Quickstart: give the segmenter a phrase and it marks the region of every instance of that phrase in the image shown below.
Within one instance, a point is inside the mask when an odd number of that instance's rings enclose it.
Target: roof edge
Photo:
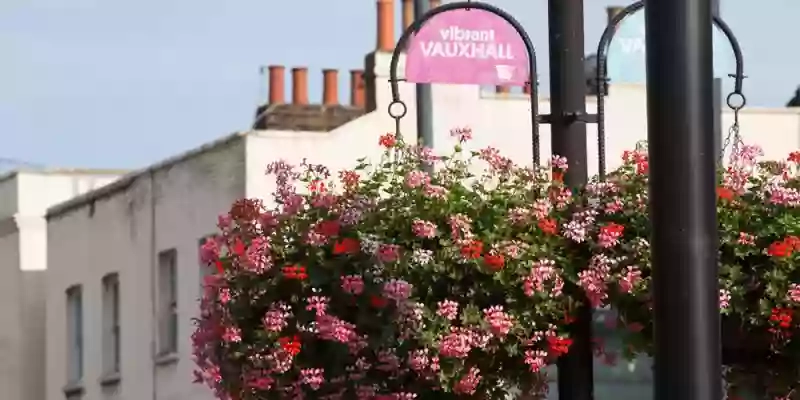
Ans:
[[[240,131],[208,143],[157,163],[143,169],[136,170],[125,175],[119,179],[99,188],[95,189],[53,206],[48,209],[45,218],[48,220],[55,218],[80,208],[84,206],[123,191],[129,187],[138,179],[143,176],[162,170],[229,144],[235,142],[248,135],[249,131]]]

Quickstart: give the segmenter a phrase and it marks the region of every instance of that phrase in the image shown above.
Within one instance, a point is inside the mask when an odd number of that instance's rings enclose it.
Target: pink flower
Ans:
[[[415,219],[412,223],[412,231],[417,237],[430,239],[437,235],[437,228],[436,224],[432,222],[419,219]]]
[[[430,182],[430,178],[427,173],[423,171],[416,170],[410,172],[406,175],[405,182],[406,186],[410,188],[416,188],[428,185]]]
[[[412,286],[407,282],[403,280],[392,279],[388,282],[384,284],[383,289],[384,296],[397,302],[403,301],[409,298],[411,294]]]
[[[364,287],[364,283],[363,278],[359,275],[348,275],[341,277],[341,286],[342,290],[348,293],[356,295],[360,295],[363,291]]]
[[[606,257],[602,255],[593,256],[587,269],[579,273],[579,286],[583,288],[588,298],[591,305],[596,308],[600,307],[608,296],[607,291],[607,282],[610,272],[611,261]]]
[[[558,169],[564,171],[568,169],[568,161],[566,157],[564,157],[557,155],[553,155],[551,158],[550,163],[550,167]]]
[[[719,306],[721,310],[728,309],[730,306],[731,294],[729,290],[723,288],[719,290]]]
[[[235,326],[226,326],[222,338],[226,342],[234,342],[236,343],[241,342],[242,338],[241,337],[241,329]]]
[[[450,321],[451,321],[457,318],[459,306],[455,301],[445,300],[438,303],[438,307],[437,314],[438,315]]]
[[[467,141],[472,139],[472,129],[467,127],[457,128],[451,129],[450,133],[451,137],[457,138],[460,143],[463,143]]]
[[[540,350],[527,350],[525,353],[524,363],[529,366],[530,370],[535,373],[546,367],[548,354],[546,351]]]
[[[352,324],[341,320],[333,316],[327,315],[324,315],[316,317],[317,330],[317,334],[320,339],[333,341],[341,343],[348,343],[358,338],[355,329],[357,328]]]
[[[523,279],[523,290],[526,296],[532,297],[537,293],[545,292],[549,293],[549,297],[553,298],[561,296],[564,284],[563,280],[555,268],[555,261],[547,259],[542,259],[533,264],[530,274]],[[546,287],[546,283],[552,283],[552,287]]]
[[[509,315],[504,312],[504,308],[501,306],[493,306],[483,310],[484,316],[484,321],[489,325],[492,332],[495,336],[502,338],[508,334],[513,326],[513,320]]]
[[[800,284],[791,284],[789,289],[787,295],[788,300],[795,303],[800,303]]]
[[[280,303],[273,303],[268,310],[262,320],[265,330],[269,332],[281,332],[288,324],[287,320],[291,317],[291,309],[288,305],[278,302]]]
[[[739,232],[739,237],[736,244],[749,246],[755,244],[755,240],[756,238],[755,236],[745,232]]]
[[[461,359],[466,357],[473,346],[472,335],[468,332],[463,330],[453,329],[451,332],[442,338],[439,344],[439,352],[441,356]]]
[[[641,273],[640,269],[636,266],[630,266],[625,269],[624,273],[621,277],[619,283],[619,288],[621,292],[626,293],[630,293],[636,286],[641,280]]]
[[[467,373],[456,383],[453,389],[455,394],[468,395],[473,395],[477,389],[477,387],[480,383],[482,379],[479,369],[475,367],[471,367]]]
[[[315,311],[316,316],[322,316],[327,313],[327,309],[330,299],[324,296],[312,296],[307,299],[306,311]]]
[[[324,370],[319,368],[315,369],[305,369],[301,370],[301,377],[302,383],[309,386],[313,390],[318,390],[322,385],[325,381],[324,374]]]

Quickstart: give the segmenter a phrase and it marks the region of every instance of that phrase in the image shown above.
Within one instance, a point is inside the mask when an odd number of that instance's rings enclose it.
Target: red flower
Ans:
[[[348,254],[354,254],[360,252],[360,244],[358,240],[351,238],[344,238],[334,244],[333,249],[333,254],[337,255]]]
[[[732,200],[734,197],[734,193],[731,189],[723,187],[718,187],[716,191],[717,192],[717,196],[719,199],[726,200]]]
[[[393,147],[397,144],[397,140],[395,135],[391,133],[387,133],[387,134],[382,135],[379,140],[379,144],[384,147],[388,149]]]
[[[487,267],[493,271],[497,271],[501,270],[504,266],[505,260],[503,255],[499,254],[488,254],[484,256],[484,262]]]
[[[482,253],[483,247],[483,243],[476,240],[462,246],[461,249],[461,255],[466,258],[471,259],[475,259],[480,258]]]
[[[793,248],[792,244],[788,243],[788,240],[778,241],[772,243],[767,250],[767,255],[775,257],[788,257],[792,254]]]
[[[215,265],[216,269],[219,274],[223,274],[224,272],[224,266],[221,260],[215,260]]]
[[[323,221],[316,225],[316,231],[320,234],[327,237],[337,236],[340,231],[340,223],[337,221]]]
[[[300,353],[302,345],[301,341],[297,335],[290,337],[282,337],[278,340],[280,345],[282,349],[291,355],[295,356]]]
[[[800,151],[795,151],[791,153],[790,154],[788,158],[788,161],[800,164]]]
[[[770,320],[772,323],[782,329],[788,329],[792,327],[793,314],[792,310],[788,308],[773,308],[771,313]]]
[[[645,159],[638,161],[636,165],[637,167],[637,174],[641,175],[646,174],[649,170],[649,161]]]
[[[238,237],[235,241],[231,250],[235,255],[239,256],[243,256],[246,250],[244,243]]]
[[[549,353],[554,357],[559,357],[564,354],[568,353],[570,347],[572,343],[572,339],[566,338],[561,338],[556,336],[552,336],[547,338],[549,349]]]
[[[537,226],[541,229],[543,233],[550,235],[556,235],[558,232],[557,222],[553,219],[547,218],[538,221]]]
[[[377,295],[371,295],[369,299],[370,303],[371,306],[375,308],[383,308],[387,306],[388,302],[389,301],[385,298]]]
[[[792,248],[792,249],[796,251],[800,251],[800,237],[796,236],[789,236],[783,241],[788,245]]]
[[[310,182],[308,186],[309,190],[313,193],[324,193],[328,191],[324,182],[320,180],[314,180]]]
[[[308,277],[305,266],[299,266],[292,265],[288,266],[282,267],[282,271],[284,278],[288,279],[303,280],[307,279]]]

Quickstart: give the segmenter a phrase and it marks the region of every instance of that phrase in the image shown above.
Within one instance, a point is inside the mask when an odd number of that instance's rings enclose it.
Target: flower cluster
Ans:
[[[207,280],[198,327],[193,337],[198,379],[213,388],[220,400],[283,399],[418,399],[476,395],[499,399],[510,390],[522,390],[532,395],[546,390],[545,368],[570,349],[563,322],[576,304],[566,293],[565,282],[577,282],[579,276],[564,264],[566,240],[559,234],[573,196],[559,178],[568,167],[564,158],[555,158],[550,169],[517,166],[492,147],[471,153],[462,148],[472,135],[468,128],[451,132],[457,143],[452,156],[435,156],[430,149],[408,145],[391,133],[379,138],[385,154],[377,165],[363,164],[334,176],[324,167],[305,163],[296,167],[282,161],[271,164],[268,172],[276,177],[275,208],[257,200],[239,200],[219,222],[220,235],[202,246],[205,259],[217,272]]]
[[[740,386],[751,388],[758,381],[758,392],[778,398],[795,398],[800,387],[800,325],[796,322],[800,315],[800,178],[800,152],[792,153],[786,160],[778,162],[759,162],[760,148],[744,145],[734,156],[729,167],[721,172],[717,190],[720,243],[719,305],[723,324],[723,361],[729,372],[727,378],[732,393]],[[652,352],[652,333],[651,264],[649,246],[650,222],[647,209],[648,162],[646,152],[635,151],[624,154],[624,165],[604,182],[595,181],[586,186],[586,207],[572,218],[571,224],[580,227],[580,241],[588,247],[591,255],[587,269],[581,272],[581,282],[594,306],[610,306],[616,313],[614,324],[637,328],[623,330],[629,355]],[[585,225],[586,215],[591,215],[591,222]]]

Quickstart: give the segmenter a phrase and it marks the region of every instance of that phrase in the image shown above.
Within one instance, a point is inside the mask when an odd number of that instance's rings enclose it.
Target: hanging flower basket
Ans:
[[[723,361],[728,368],[727,381],[735,387],[740,381],[751,387],[754,378],[763,392],[776,396],[798,396],[795,390],[800,384],[800,342],[798,326],[800,299],[800,182],[800,152],[793,153],[782,162],[759,163],[760,149],[745,145],[737,152],[730,167],[722,173],[717,191],[720,240],[720,311],[722,315]],[[593,297],[596,305],[609,304],[619,313],[619,323],[630,328],[625,330],[629,355],[640,353],[652,354],[652,317],[650,292],[651,268],[648,238],[650,229],[647,207],[648,160],[644,151],[625,153],[625,164],[611,175],[608,182],[593,182],[587,186],[586,195],[590,206],[581,213],[592,217],[585,224],[589,232],[586,243],[591,249],[589,270],[606,277]],[[586,219],[577,214],[572,221]]]
[[[521,168],[491,148],[469,153],[461,149],[472,133],[466,129],[452,131],[458,144],[453,155],[439,158],[427,149],[409,146],[391,134],[379,139],[385,155],[377,165],[362,164],[333,178],[323,166],[307,164],[295,166],[276,161],[268,169],[276,178],[277,209],[266,208],[259,200],[241,200],[219,221],[221,235],[204,246],[205,259],[219,270],[208,281],[194,340],[199,379],[212,387],[220,399],[247,400],[278,398],[381,399],[503,398],[513,389],[536,395],[547,390],[544,369],[568,350],[570,342],[563,330],[575,303],[564,288],[578,276],[565,257],[567,242],[558,233],[573,197],[559,179],[567,167],[565,160],[553,159],[552,170]]]

